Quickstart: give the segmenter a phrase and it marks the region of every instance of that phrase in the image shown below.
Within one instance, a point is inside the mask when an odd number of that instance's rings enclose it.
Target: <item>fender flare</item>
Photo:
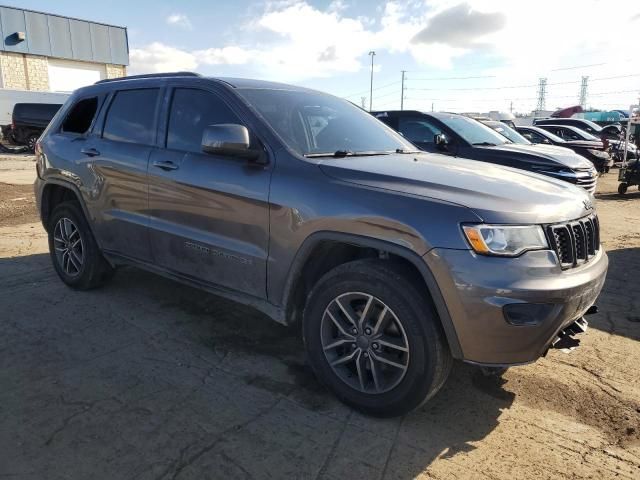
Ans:
[[[56,178],[48,178],[43,180],[44,184],[41,190],[43,195],[48,186],[55,185],[66,188],[74,193],[93,235],[100,248],[99,241],[95,235],[90,215],[78,186],[70,182]],[[44,220],[43,210],[44,208],[44,195],[40,200],[40,212],[41,220],[46,231],[47,226]],[[48,204],[47,207],[47,214],[51,215],[51,210]]]
[[[418,270],[425,283],[441,322],[452,356],[457,359],[463,359],[462,351],[454,325],[443,296],[432,272],[420,255],[406,247],[381,239],[346,233],[327,231],[318,231],[308,236],[303,242],[296,254],[288,273],[282,300],[283,308],[285,312],[289,310],[289,303],[297,281],[313,249],[322,241],[332,241],[349,244],[359,247],[371,248],[391,253],[408,261]]]

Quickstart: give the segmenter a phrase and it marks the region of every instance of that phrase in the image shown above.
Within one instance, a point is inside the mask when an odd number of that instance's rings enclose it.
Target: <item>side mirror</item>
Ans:
[[[436,134],[434,137],[434,142],[437,147],[443,149],[448,145],[448,140],[446,136],[444,134],[440,133],[441,134]]]
[[[219,155],[239,157],[254,160],[260,158],[260,151],[250,149],[249,133],[246,127],[238,124],[217,124],[207,126],[203,132],[201,146],[203,151],[207,153]]]
[[[542,143],[547,144],[551,144],[551,141],[547,138],[545,138]]]

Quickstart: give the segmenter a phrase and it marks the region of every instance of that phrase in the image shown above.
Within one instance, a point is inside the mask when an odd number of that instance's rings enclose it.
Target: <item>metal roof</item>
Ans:
[[[8,6],[0,6],[0,34],[3,40],[0,46],[1,51],[20,53],[74,60],[121,65],[129,65],[129,57],[128,40],[126,27],[112,25]],[[19,32],[24,32],[24,40],[20,39]]]

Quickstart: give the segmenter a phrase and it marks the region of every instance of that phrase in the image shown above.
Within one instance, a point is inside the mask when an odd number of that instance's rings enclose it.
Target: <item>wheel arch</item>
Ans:
[[[67,201],[74,201],[78,203],[88,223],[90,228],[92,228],[89,214],[78,187],[71,183],[56,179],[48,179],[43,187],[40,202],[40,212],[41,220],[46,231],[48,227],[48,221],[53,210],[58,204]]]
[[[420,255],[403,246],[375,238],[339,232],[321,231],[312,234],[306,238],[296,254],[288,273],[281,305],[282,305],[286,322],[291,324],[300,323],[306,297],[313,285],[322,275],[338,265],[357,259],[371,257],[400,261],[410,267],[430,298],[437,312],[452,355],[456,359],[462,358],[462,350],[449,312],[435,277]],[[327,258],[333,252],[338,252],[337,258]]]

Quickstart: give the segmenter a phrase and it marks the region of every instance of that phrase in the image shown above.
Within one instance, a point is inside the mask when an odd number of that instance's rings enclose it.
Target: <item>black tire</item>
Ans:
[[[48,223],[48,237],[50,254],[54,268],[63,282],[74,289],[85,290],[95,288],[101,285],[113,275],[114,269],[106,260],[100,251],[80,207],[75,201],[61,203],[54,208]],[[61,239],[60,230],[56,230],[57,226],[68,224],[65,219],[70,221],[75,228],[73,236],[69,242],[77,243],[79,239],[81,261],[78,261],[79,268],[75,268],[76,261],[71,262],[69,253],[65,256],[58,250],[66,245]],[[77,254],[74,258],[78,258]]]
[[[426,291],[418,290],[413,276],[404,266],[388,261],[366,259],[351,262],[338,266],[323,276],[313,288],[308,298],[303,317],[303,336],[309,362],[318,379],[333,392],[341,401],[366,414],[385,417],[401,415],[418,407],[433,397],[444,384],[449,374],[453,361],[440,323]],[[386,306],[392,314],[392,321],[399,321],[408,346],[406,369],[401,379],[390,390],[376,392],[361,390],[346,383],[330,364],[323,348],[323,318],[333,301],[348,292],[360,292],[364,295],[372,296]],[[372,366],[375,356],[373,352],[365,361],[367,384],[372,388],[378,389],[378,384],[373,386]],[[343,350],[362,348],[355,341]],[[386,347],[379,346],[378,354],[385,353]],[[385,364],[383,370],[390,371]]]
[[[29,151],[34,152],[35,150],[36,143],[40,135],[36,134],[30,134],[27,138],[26,144],[29,150]]]
[[[618,187],[618,192],[620,195],[624,195],[627,191],[628,185],[625,183],[620,183]]]

